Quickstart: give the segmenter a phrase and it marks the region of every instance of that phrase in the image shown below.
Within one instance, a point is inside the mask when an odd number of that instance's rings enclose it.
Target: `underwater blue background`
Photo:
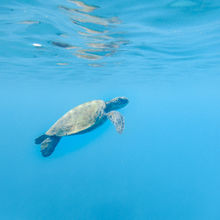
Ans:
[[[220,219],[220,97],[220,2],[216,0],[162,0],[154,1],[144,0],[136,1],[128,0],[110,1],[88,0],[83,2],[59,0],[0,0],[0,138],[0,219],[40,219],[109,220],[216,220]],[[117,96],[127,96],[130,102],[125,108],[118,110],[125,116],[125,129],[122,135],[118,134],[113,125],[109,121],[90,133],[63,138],[51,156],[47,158],[41,156],[39,145],[34,145],[34,139],[46,131],[60,117],[67,111],[81,103],[96,99],[109,100]]]

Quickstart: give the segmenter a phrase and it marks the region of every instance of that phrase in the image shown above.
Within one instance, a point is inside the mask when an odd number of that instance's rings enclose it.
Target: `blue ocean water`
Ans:
[[[220,2],[216,0],[174,0],[142,1],[56,0],[1,0],[0,9],[0,119],[1,123],[0,132],[1,141],[0,146],[0,219],[9,220],[61,219],[86,220],[220,220],[220,214],[220,113]],[[120,136],[109,121],[90,133],[63,138],[51,156],[47,158],[42,157],[39,145],[34,145],[34,139],[48,130],[51,125],[68,110],[82,103],[96,99],[109,100],[117,96],[127,96],[130,102],[125,108],[119,110],[125,118],[125,130]]]

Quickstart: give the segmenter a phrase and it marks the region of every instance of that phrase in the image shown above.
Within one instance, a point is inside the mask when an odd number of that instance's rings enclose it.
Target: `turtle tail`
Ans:
[[[60,141],[61,137],[55,136],[47,136],[45,140],[41,143],[41,152],[44,157],[46,157],[50,156],[53,152],[55,148],[59,141]]]

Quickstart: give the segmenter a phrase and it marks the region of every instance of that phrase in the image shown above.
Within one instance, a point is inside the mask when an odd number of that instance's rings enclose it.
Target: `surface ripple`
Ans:
[[[96,1],[88,2],[69,0],[62,0],[44,1],[40,0],[31,2],[25,1],[3,1],[0,8],[1,31],[0,40],[1,50],[0,54],[1,70],[1,78],[16,78],[66,80],[70,81],[117,80],[132,82],[136,80],[143,81],[152,80],[153,76],[159,79],[174,79],[181,78],[187,75],[192,78],[213,76],[218,78],[217,66],[220,60],[220,39],[220,4],[216,1],[171,0],[153,2],[149,1],[131,1],[129,5],[125,1],[113,2],[102,2]]]

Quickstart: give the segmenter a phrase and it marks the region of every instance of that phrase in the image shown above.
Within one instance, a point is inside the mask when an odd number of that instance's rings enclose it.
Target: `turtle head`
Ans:
[[[128,100],[126,97],[117,97],[113,99],[108,102],[106,102],[106,111],[108,112],[114,110],[116,110],[122,108],[127,105],[129,101]]]

